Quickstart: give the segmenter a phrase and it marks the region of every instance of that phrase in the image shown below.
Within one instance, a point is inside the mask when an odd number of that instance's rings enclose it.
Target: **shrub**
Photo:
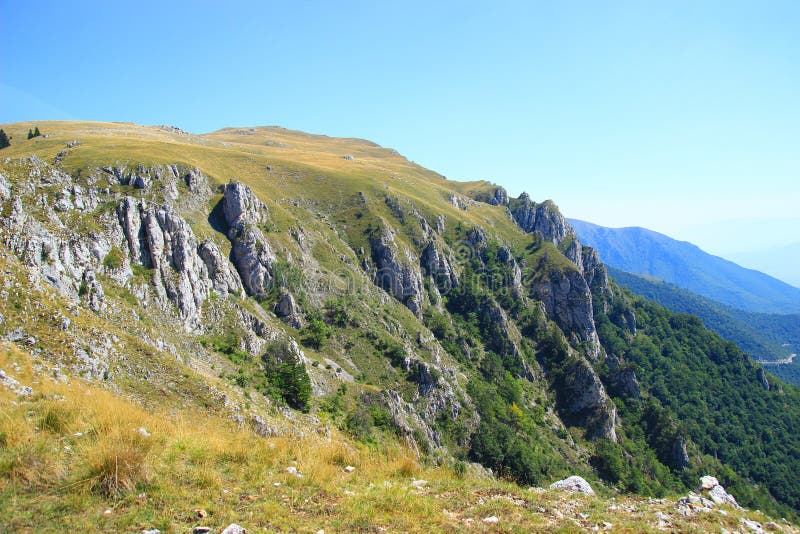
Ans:
[[[146,458],[149,451],[149,447],[144,438],[132,431],[129,436],[104,436],[92,447],[85,454],[85,462],[86,472],[84,478],[87,482],[91,491],[106,497],[119,496],[132,491],[141,483],[146,482],[147,478]]]
[[[72,420],[72,412],[54,402],[48,402],[43,406],[39,420],[39,427],[43,430],[56,434],[64,433]]]
[[[118,247],[114,246],[105,257],[103,261],[103,265],[108,269],[114,270],[120,268],[123,264],[125,257],[121,250]]]
[[[324,322],[322,318],[317,316],[310,318],[307,326],[301,331],[303,343],[314,348],[319,349],[332,334],[330,327]]]

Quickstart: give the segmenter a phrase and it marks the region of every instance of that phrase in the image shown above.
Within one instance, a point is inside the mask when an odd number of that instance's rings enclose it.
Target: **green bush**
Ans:
[[[318,349],[322,347],[327,339],[331,336],[332,331],[320,316],[313,316],[309,318],[308,325],[301,330],[302,342],[308,346]]]
[[[107,268],[112,270],[120,268],[122,266],[125,259],[125,255],[122,252],[118,247],[114,246],[111,249],[105,257],[103,261],[103,265]]]

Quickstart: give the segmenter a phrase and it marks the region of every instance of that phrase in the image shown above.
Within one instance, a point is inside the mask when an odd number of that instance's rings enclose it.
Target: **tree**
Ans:
[[[10,140],[6,133],[1,129],[0,130],[0,149],[10,146]]]
[[[275,341],[271,344],[262,358],[264,365],[266,377],[271,387],[271,396],[280,398],[291,407],[304,412],[308,412],[310,408],[310,401],[312,390],[310,380],[304,364],[297,353],[286,343]]]
[[[39,126],[35,127],[33,134],[33,137],[36,137],[41,136],[41,133],[38,127]]]
[[[27,135],[27,139],[29,140],[33,138],[34,136],[34,134],[32,130],[30,128]]]

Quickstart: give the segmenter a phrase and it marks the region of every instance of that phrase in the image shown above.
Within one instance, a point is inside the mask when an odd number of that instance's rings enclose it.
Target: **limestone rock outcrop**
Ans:
[[[397,244],[395,240],[394,233],[390,230],[385,230],[370,238],[370,245],[371,255],[375,270],[373,277],[374,283],[386,291],[416,315],[422,313],[423,291],[422,274],[418,267],[419,261],[410,250]]]
[[[430,241],[423,251],[421,257],[421,264],[424,274],[432,278],[435,286],[440,293],[445,294],[453,288],[458,286],[458,276],[449,258],[443,252],[441,248],[434,241]]]
[[[232,258],[247,294],[261,298],[265,296],[273,279],[271,272],[276,261],[276,257],[269,243],[258,226],[268,221],[269,215],[265,205],[253,194],[250,188],[238,182],[231,182],[223,187],[223,212],[228,228],[227,235],[232,245]]]
[[[563,406],[570,415],[577,419],[579,423],[587,429],[592,437],[609,439],[616,442],[616,432],[615,428],[616,416],[616,407],[608,396],[597,374],[588,362],[584,358],[580,358],[566,370],[563,389],[560,393]]]

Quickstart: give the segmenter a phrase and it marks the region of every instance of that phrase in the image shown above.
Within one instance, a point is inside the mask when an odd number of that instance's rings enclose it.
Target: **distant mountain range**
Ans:
[[[676,240],[662,234],[641,227],[609,228],[574,219],[569,220],[582,242],[597,250],[605,264],[623,271],[654,277],[735,308],[751,312],[785,314],[800,313],[800,289],[756,270],[747,269],[727,260],[707,253],[691,243]]]

